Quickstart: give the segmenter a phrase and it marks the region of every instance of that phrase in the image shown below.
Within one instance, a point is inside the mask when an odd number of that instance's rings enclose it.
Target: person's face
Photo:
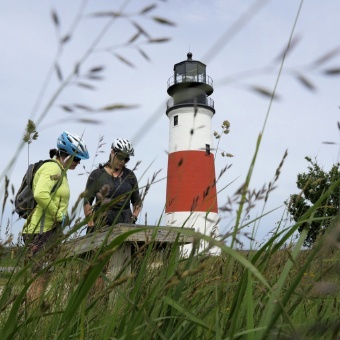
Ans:
[[[128,162],[130,160],[129,155],[126,154],[121,152],[116,152],[112,151],[111,155],[112,163],[114,169],[122,169]]]
[[[78,166],[76,165],[80,164],[81,159],[76,157],[73,157],[73,159],[70,155],[69,158],[65,160],[64,166],[69,170],[73,170]]]

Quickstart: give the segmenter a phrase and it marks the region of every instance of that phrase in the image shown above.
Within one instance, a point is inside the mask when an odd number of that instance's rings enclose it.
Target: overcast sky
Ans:
[[[129,138],[135,146],[135,156],[129,164],[130,169],[140,160],[136,174],[142,187],[156,172],[160,171],[146,198],[139,223],[144,223],[146,213],[148,224],[155,224],[162,214],[165,202],[168,138],[168,119],[166,115],[167,81],[173,74],[173,65],[184,60],[188,52],[192,52],[194,59],[207,64],[207,74],[214,80],[214,92],[211,96],[215,103],[216,112],[213,118],[213,129],[220,133],[222,121],[228,120],[231,126],[230,133],[221,138],[216,157],[216,175],[226,166],[232,165],[218,182],[218,205],[223,207],[244,182],[255,151],[257,139],[267,121],[250,185],[251,190],[258,191],[272,180],[286,150],[288,154],[276,185],[265,206],[260,200],[249,214],[249,221],[275,208],[280,208],[243,230],[249,233],[257,225],[256,242],[261,243],[277,225],[284,213],[283,202],[293,193],[297,193],[296,178],[298,173],[307,171],[306,155],[315,158],[327,170],[339,160],[339,147],[323,143],[339,141],[339,76],[327,75],[325,71],[340,68],[339,42],[340,38],[340,2],[332,0],[311,0],[299,1],[212,0],[122,1],[37,0],[33,1],[1,0],[0,7],[1,75],[0,79],[1,145],[1,194],[3,198],[4,174],[10,178],[10,184],[17,189],[28,164],[27,145],[17,152],[28,118],[38,123],[39,138],[30,145],[29,162],[48,157],[48,150],[56,146],[56,140],[64,129],[84,136],[91,158],[68,175],[71,191],[71,202],[75,201],[84,188],[88,172],[107,160],[111,143],[117,137]],[[61,83],[55,70],[55,59],[63,79],[67,79],[77,63],[81,62],[80,76],[96,67],[103,66],[102,80],[77,79],[96,88],[90,89],[75,85],[75,81],[60,92],[44,116],[42,115],[59,89]],[[9,220],[10,230],[16,236],[21,230],[23,222],[10,214],[11,207],[7,206],[2,221],[2,238]],[[220,231],[225,234],[233,225],[238,204],[234,204],[232,213],[221,213]],[[97,109],[116,104],[137,105],[133,108],[102,112]],[[276,87],[277,100],[270,102],[270,98],[255,90],[260,89],[271,92]],[[97,13],[113,13],[121,10],[126,14],[124,18],[114,19]],[[146,32],[130,44],[125,45],[137,32],[138,25]],[[282,54],[291,38],[292,46],[281,68]],[[137,14],[151,3],[157,5],[155,9],[143,15]],[[170,38],[167,43],[146,43],[147,40]],[[176,25],[160,24],[152,17],[160,17]],[[60,51],[58,41],[67,36],[71,37]],[[59,25],[58,30],[52,20],[51,11],[57,14]],[[92,112],[74,108],[76,104],[93,108]],[[233,158],[221,158],[221,150],[233,154]],[[99,33],[106,27],[102,39],[95,43]],[[62,106],[73,107],[73,112],[63,111]],[[101,136],[106,144],[97,150]],[[5,170],[14,157],[14,167]],[[90,125],[84,119],[93,121]],[[327,58],[319,59],[330,53]],[[87,54],[91,46],[95,47]]]

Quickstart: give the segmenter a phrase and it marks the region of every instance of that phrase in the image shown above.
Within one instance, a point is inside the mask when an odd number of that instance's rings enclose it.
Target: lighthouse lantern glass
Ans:
[[[206,81],[206,66],[203,64],[199,62],[191,61],[187,61],[185,62],[179,63],[175,65],[174,69],[175,83],[179,83],[187,81],[197,82],[201,82],[205,83]]]
[[[175,66],[175,83],[180,83],[184,81],[183,77],[185,76],[185,66],[184,64],[180,64]]]
[[[200,82],[201,82],[205,83],[206,81],[206,66],[204,64],[198,63],[197,66],[197,73],[198,77],[197,81]]]
[[[187,81],[197,81],[197,65],[195,64],[187,64],[186,71],[186,75]]]

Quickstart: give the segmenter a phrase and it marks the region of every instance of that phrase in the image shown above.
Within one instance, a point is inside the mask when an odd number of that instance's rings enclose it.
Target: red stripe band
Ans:
[[[217,212],[217,206],[216,183],[214,161],[213,153],[208,155],[202,151],[180,151],[169,154],[168,161],[168,167],[166,213],[189,211],[212,212]]]

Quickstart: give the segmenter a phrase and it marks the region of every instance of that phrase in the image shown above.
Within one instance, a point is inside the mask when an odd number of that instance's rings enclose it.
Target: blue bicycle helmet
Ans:
[[[89,159],[89,154],[85,143],[82,138],[75,134],[64,131],[59,137],[57,141],[57,148],[62,151],[68,154],[69,155],[77,157],[81,159]]]

